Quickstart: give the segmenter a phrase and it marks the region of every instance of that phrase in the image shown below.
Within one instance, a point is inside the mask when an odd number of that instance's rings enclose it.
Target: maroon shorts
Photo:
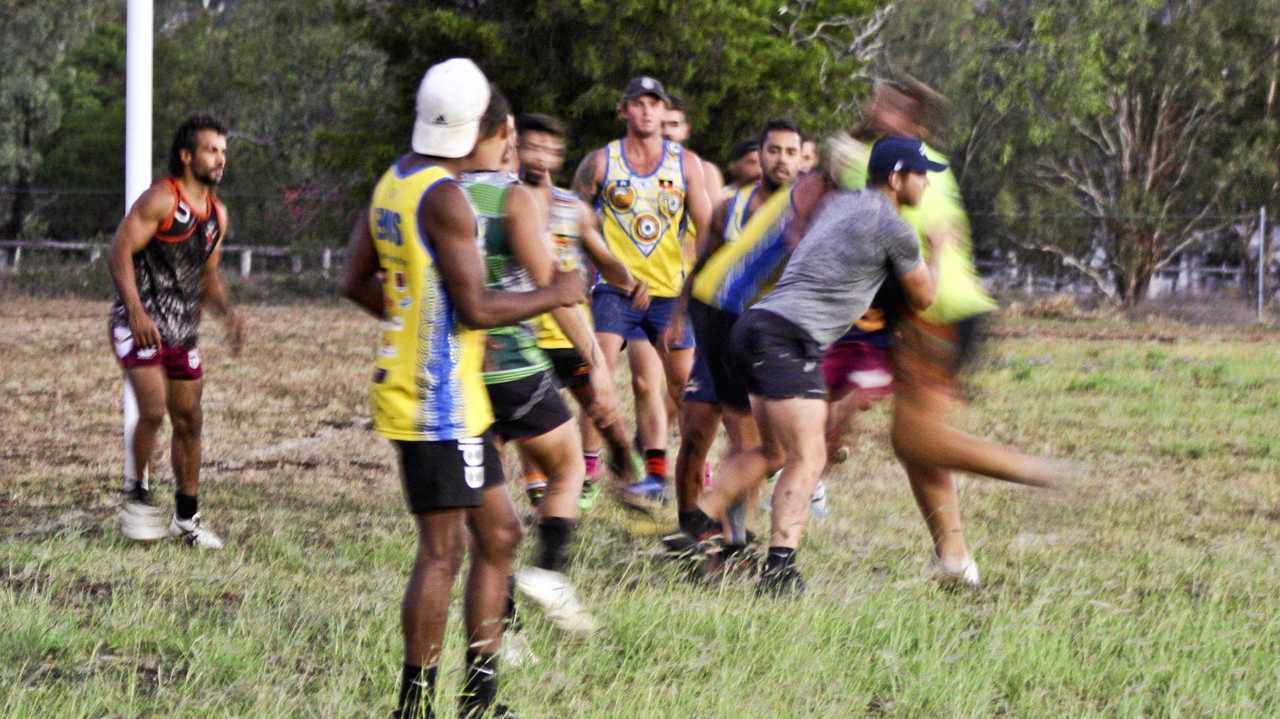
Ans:
[[[876,400],[889,396],[892,392],[893,377],[890,359],[887,351],[869,343],[849,341],[835,343],[828,350],[822,361],[822,369],[832,400],[838,399],[854,389],[858,389]]]
[[[203,368],[198,349],[166,346],[146,348],[137,347],[128,327],[111,327],[111,339],[116,356],[123,367],[127,369],[151,366],[163,366],[168,380],[198,380],[203,378]]]

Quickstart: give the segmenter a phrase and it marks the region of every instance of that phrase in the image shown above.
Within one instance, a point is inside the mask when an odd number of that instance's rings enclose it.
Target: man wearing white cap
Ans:
[[[504,485],[501,463],[489,430],[493,417],[482,377],[485,328],[509,324],[585,298],[580,272],[557,272],[550,286],[516,293],[487,289],[474,211],[455,177],[480,138],[491,136],[507,123],[508,104],[471,60],[455,58],[429,68],[418,90],[411,151],[398,159],[376,185],[368,213],[352,229],[344,294],[383,322],[383,338],[376,360],[371,391],[375,430],[392,441],[399,453],[404,496],[418,526],[418,552],[401,608],[405,653],[397,716],[431,716],[450,595],[471,531],[474,549],[464,602],[469,651],[460,715],[475,718],[493,709],[496,715],[509,715],[495,700],[499,646],[514,551],[521,537],[520,524]]]

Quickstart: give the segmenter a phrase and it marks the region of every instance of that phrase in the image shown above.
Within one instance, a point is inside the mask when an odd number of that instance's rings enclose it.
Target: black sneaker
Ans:
[[[756,590],[757,597],[792,598],[802,596],[806,588],[805,581],[797,568],[794,565],[776,569],[766,569],[761,575]]]

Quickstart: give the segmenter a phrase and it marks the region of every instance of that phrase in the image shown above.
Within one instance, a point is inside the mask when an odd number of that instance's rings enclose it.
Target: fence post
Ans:
[[[1268,259],[1266,250],[1267,240],[1267,224],[1266,207],[1262,206],[1260,210],[1259,243],[1258,272],[1257,315],[1257,321],[1262,322],[1263,318],[1265,287],[1265,275]]]
[[[245,248],[240,250],[240,275],[242,279],[248,278],[250,276],[252,264],[252,249]]]
[[[294,275],[300,275],[302,272],[302,259],[300,255],[294,254],[291,257],[291,270]]]
[[[97,245],[92,245],[89,251],[89,264],[92,265],[96,263],[101,257],[101,247]]]
[[[12,270],[15,275],[19,273],[22,256],[22,247],[17,245],[14,249],[13,255]]]
[[[330,275],[331,263],[331,249],[325,248],[322,253],[322,276],[326,279],[328,279]]]

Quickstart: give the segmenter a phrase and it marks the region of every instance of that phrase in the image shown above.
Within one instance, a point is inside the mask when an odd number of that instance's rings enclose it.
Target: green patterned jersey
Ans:
[[[508,196],[517,179],[514,175],[504,172],[477,172],[463,174],[461,184],[468,194],[477,217],[479,239],[483,246],[487,272],[486,283],[490,289],[514,292],[530,291],[536,288],[527,270],[516,261],[508,242],[505,213]],[[531,323],[527,322],[488,330],[486,354],[483,369],[483,378],[486,385],[505,383],[535,375],[550,368],[548,357],[537,347],[536,334]]]

